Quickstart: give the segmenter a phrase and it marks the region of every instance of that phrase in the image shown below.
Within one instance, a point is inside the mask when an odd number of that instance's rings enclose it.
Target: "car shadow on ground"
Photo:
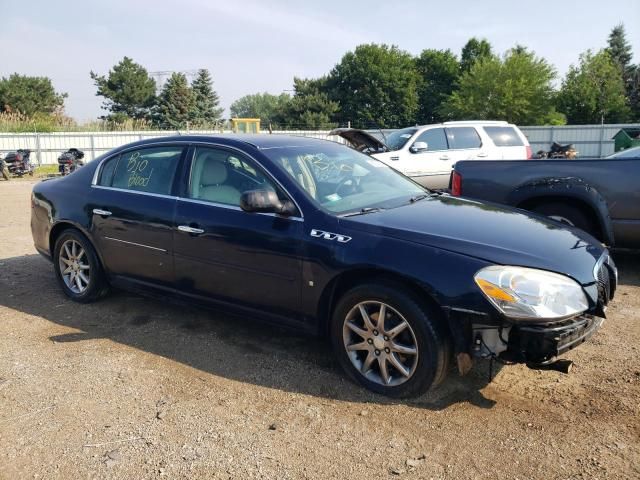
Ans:
[[[0,304],[19,312],[40,317],[59,325],[76,329],[76,332],[52,336],[51,340],[58,343],[81,342],[97,339],[106,339],[176,361],[216,376],[270,388],[352,402],[388,404],[400,403],[439,411],[457,403],[469,403],[481,408],[491,408],[496,402],[483,396],[482,391],[489,381],[489,362],[478,362],[470,374],[461,378],[453,368],[447,379],[436,389],[416,399],[394,400],[371,393],[348,380],[335,361],[327,341],[231,314],[201,309],[165,302],[115,290],[107,298],[89,305],[76,304],[65,297],[56,281],[51,264],[38,255],[27,255],[0,260]],[[618,256],[622,283],[640,285],[639,255],[625,253]],[[501,365],[493,364],[493,375],[498,373]]]

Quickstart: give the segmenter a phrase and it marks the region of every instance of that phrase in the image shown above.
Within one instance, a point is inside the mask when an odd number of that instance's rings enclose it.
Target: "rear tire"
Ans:
[[[561,223],[581,229],[595,237],[599,237],[599,232],[596,224],[590,216],[580,208],[574,206],[561,203],[554,202],[539,205],[531,210],[535,212],[548,217]]]
[[[61,286],[64,293],[72,300],[81,303],[93,302],[107,294],[109,288],[103,268],[91,243],[79,230],[71,228],[65,230],[60,234],[55,243],[53,255],[54,268],[57,279]]]
[[[408,294],[401,286],[393,283],[380,282],[361,285],[346,292],[339,301],[334,311],[330,330],[333,347],[339,362],[348,375],[366,388],[376,393],[397,398],[419,396],[444,379],[448,370],[451,352],[450,339],[442,325],[437,311]],[[380,323],[381,311],[385,319]]]

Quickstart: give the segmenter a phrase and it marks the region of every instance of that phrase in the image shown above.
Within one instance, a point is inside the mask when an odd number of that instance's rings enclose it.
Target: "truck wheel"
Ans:
[[[555,203],[547,203],[539,205],[532,210],[535,212],[546,216],[561,223],[579,228],[585,231],[595,237],[599,237],[599,231],[594,221],[581,209],[572,205],[563,204]]]
[[[420,303],[399,286],[385,283],[372,283],[356,287],[344,294],[338,303],[333,314],[331,326],[331,340],[339,362],[350,377],[371,391],[391,397],[408,397],[422,394],[442,381],[448,370],[451,348],[449,339],[441,325],[436,311]]]
[[[104,272],[93,247],[87,238],[79,231],[71,228],[63,231],[57,239],[55,244],[53,257],[56,276],[65,294],[74,301],[81,303],[88,303],[98,299],[108,293],[108,284]]]

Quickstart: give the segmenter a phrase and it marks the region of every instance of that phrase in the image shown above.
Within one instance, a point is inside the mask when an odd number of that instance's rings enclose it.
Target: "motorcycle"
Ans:
[[[5,180],[9,181],[10,179],[9,172],[5,162],[3,158],[0,158],[0,174]]]
[[[541,150],[537,152],[537,158],[544,159],[575,159],[578,153],[575,149],[574,145],[572,144],[563,145],[556,142],[553,142],[549,151],[545,151]]]
[[[21,177],[26,174],[33,176],[35,170],[35,166],[30,160],[31,151],[27,149],[18,149],[17,151],[8,153],[4,158],[4,162],[9,173],[14,176]]]
[[[75,148],[71,148],[67,151],[62,153],[58,158],[59,169],[59,173],[63,176],[67,175],[73,172],[84,165],[84,162],[81,160],[84,158],[84,154],[82,151]]]

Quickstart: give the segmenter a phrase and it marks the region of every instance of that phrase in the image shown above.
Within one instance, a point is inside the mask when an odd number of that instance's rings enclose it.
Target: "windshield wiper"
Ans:
[[[428,198],[429,195],[425,194],[420,194],[410,198],[409,201],[412,204],[421,200]]]
[[[348,213],[341,215],[343,217],[348,217],[360,215],[377,212],[384,210],[384,209],[377,207],[365,207],[357,211]]]

